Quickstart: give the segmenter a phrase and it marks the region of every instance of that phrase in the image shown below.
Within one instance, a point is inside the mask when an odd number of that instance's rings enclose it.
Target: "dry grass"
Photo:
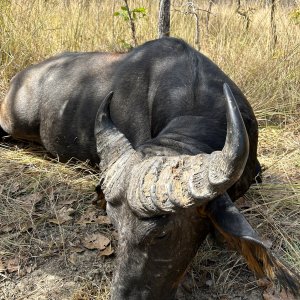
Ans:
[[[205,53],[236,81],[251,101],[259,118],[267,122],[271,120],[286,122],[292,118],[296,121],[299,108],[300,56],[300,29],[290,16],[296,7],[281,7],[276,10],[276,24],[278,39],[278,43],[275,51],[270,51],[271,36],[270,31],[270,10],[253,3],[249,4],[242,3],[245,11],[254,8],[248,13],[251,19],[249,30],[245,30],[245,20],[235,12],[235,6],[213,5],[208,30],[206,28],[206,12],[199,11],[200,23],[201,50]],[[99,1],[91,0],[87,6],[85,1],[70,1],[70,6],[65,6],[64,1],[22,0],[16,1],[2,0],[0,6],[1,11],[0,22],[0,43],[1,47],[0,86],[1,96],[3,96],[10,79],[16,72],[30,64],[41,60],[62,51],[91,51],[95,50],[122,51],[126,50],[126,43],[132,42],[128,24],[119,17],[113,17],[113,12],[119,10],[123,2],[105,0]],[[176,0],[172,9],[172,35],[183,38],[195,47],[195,21],[193,17],[179,12],[186,10],[185,1]],[[133,0],[128,3],[133,7],[144,6],[148,12],[147,16],[137,21],[137,39],[139,44],[156,37],[157,15],[157,4],[153,1],[137,1]],[[207,9],[207,1],[195,1],[199,8]]]
[[[85,164],[68,165],[62,164],[54,160],[44,159],[48,156],[41,149],[37,152],[35,148],[32,154],[29,149],[12,148],[9,144],[1,144],[0,176],[1,180],[0,222],[2,238],[0,244],[0,257],[4,258],[14,256],[18,252],[20,257],[24,255],[26,251],[37,257],[45,254],[42,244],[47,244],[49,240],[34,234],[26,237],[21,234],[32,230],[32,232],[38,232],[42,235],[46,223],[49,224],[49,219],[56,218],[57,210],[62,206],[71,204],[74,209],[74,214],[81,215],[83,207],[94,198],[94,188],[97,178],[95,171],[90,169]],[[19,237],[30,238],[26,241],[21,241]],[[64,243],[63,238],[59,242],[62,247]],[[5,234],[13,232],[16,234]],[[46,246],[50,247],[51,242]],[[43,156],[39,157],[41,153]]]
[[[299,181],[300,143],[299,139],[300,129],[299,113],[300,107],[299,87],[300,83],[300,28],[289,15],[296,7],[279,7],[276,13],[276,23],[278,43],[274,51],[270,50],[271,39],[270,30],[270,9],[260,6],[258,1],[241,1],[243,10],[248,12],[251,20],[249,30],[245,29],[245,20],[235,12],[235,6],[213,5],[208,31],[205,24],[206,13],[200,11],[200,49],[220,66],[242,89],[253,106],[260,123],[259,158],[265,168],[263,184],[252,188],[246,196],[246,206],[241,206],[250,221],[266,240],[270,241],[275,252],[296,269],[300,269],[300,192]],[[49,219],[54,218],[63,204],[73,199],[69,205],[73,210],[73,219],[77,220],[91,203],[97,178],[96,173],[84,164],[74,164],[64,165],[42,157],[46,154],[41,150],[35,150],[35,155],[30,154],[27,149],[11,148],[11,144],[0,144],[0,223],[7,225],[7,233],[1,233],[0,244],[0,255],[6,259],[19,257],[22,266],[60,254],[63,258],[63,263],[69,266],[70,246],[67,241],[75,239],[73,222],[58,226],[49,223]],[[131,40],[129,27],[121,18],[113,17],[113,12],[119,9],[123,2],[106,0],[96,1],[71,1],[69,6],[64,6],[64,1],[22,0],[1,0],[0,8],[0,99],[4,97],[9,81],[14,74],[28,65],[63,51],[124,51]],[[201,286],[200,282],[211,280],[210,292],[219,295],[232,291],[238,283],[247,290],[252,290],[256,285],[255,278],[249,277],[243,261],[234,254],[221,250],[208,240],[201,249],[192,269],[195,296]],[[172,8],[172,35],[183,38],[195,47],[195,18],[177,11],[184,11],[186,2],[177,0]],[[132,0],[128,2],[133,7],[144,6],[148,12],[147,16],[137,21],[137,39],[139,44],[156,37],[157,6],[155,1]],[[108,299],[111,274],[109,268],[97,283],[91,286],[87,276],[74,295],[74,299]],[[201,9],[207,9],[207,1],[195,1]],[[100,229],[107,234],[111,234],[111,229],[104,227]],[[89,227],[85,230],[97,230]]]

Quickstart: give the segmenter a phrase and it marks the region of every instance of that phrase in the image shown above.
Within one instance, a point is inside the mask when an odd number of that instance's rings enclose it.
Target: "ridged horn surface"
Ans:
[[[127,138],[116,128],[111,119],[109,110],[110,102],[113,96],[113,92],[110,92],[101,104],[96,115],[94,134],[95,132],[97,150],[100,160],[100,184],[107,201],[112,202],[118,201],[120,194],[123,192],[126,185],[125,182],[127,172],[133,158],[136,158],[136,153]]]

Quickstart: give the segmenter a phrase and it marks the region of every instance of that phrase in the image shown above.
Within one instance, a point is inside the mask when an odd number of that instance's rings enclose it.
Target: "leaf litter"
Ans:
[[[63,224],[69,221],[73,220],[72,214],[75,212],[75,209],[68,207],[62,207],[62,208],[55,212],[55,218],[52,218],[48,220],[51,224],[52,223],[59,225]]]
[[[75,223],[80,225],[96,223],[97,224],[103,224],[110,225],[111,223],[111,222],[108,216],[104,215],[99,215],[99,212],[94,208],[96,207],[90,207],[81,215],[80,219]]]
[[[109,238],[100,233],[96,233],[86,237],[82,240],[82,243],[84,247],[91,250],[95,249],[104,250],[110,243],[111,242]]]

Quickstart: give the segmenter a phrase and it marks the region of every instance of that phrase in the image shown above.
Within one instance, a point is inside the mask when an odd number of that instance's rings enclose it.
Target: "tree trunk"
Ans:
[[[159,14],[158,27],[158,37],[160,38],[171,35],[170,34],[170,0],[160,0]]]

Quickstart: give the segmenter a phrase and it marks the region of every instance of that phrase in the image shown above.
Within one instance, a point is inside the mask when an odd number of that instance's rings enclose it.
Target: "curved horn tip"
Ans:
[[[236,100],[230,87],[227,83],[223,83],[223,89],[226,100],[227,112],[227,130],[226,143],[227,141],[227,137],[230,141],[233,138],[237,139],[236,143],[237,142],[243,144],[245,152],[249,152],[249,144],[248,135],[244,122],[243,118]]]
[[[223,84],[223,91],[225,95],[227,95],[231,93],[232,98],[233,97],[231,89],[229,85],[225,82]]]
[[[227,131],[225,143],[221,153],[216,152],[213,163],[210,164],[209,171],[209,182],[214,186],[218,186],[219,192],[223,192],[239,179],[243,172],[248,159],[249,151],[249,141],[247,131],[240,111],[236,100],[228,84],[224,82],[223,87],[225,97],[227,125]]]
[[[223,85],[223,90],[225,97],[227,101],[227,110],[233,110],[237,109],[238,111],[238,113],[237,113],[242,120],[241,114],[239,109],[234,95],[233,94],[232,90],[229,85],[225,82]],[[235,116],[235,120],[237,117],[238,116]],[[243,124],[243,121],[242,122]]]

